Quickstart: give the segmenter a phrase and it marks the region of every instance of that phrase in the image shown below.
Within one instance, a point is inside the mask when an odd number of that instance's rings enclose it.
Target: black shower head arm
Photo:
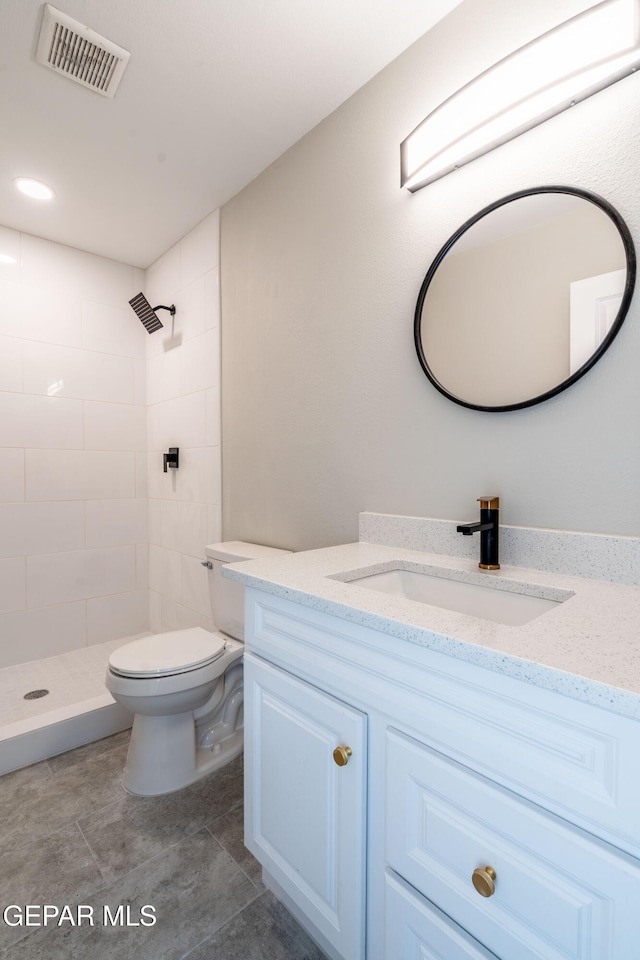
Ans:
[[[168,306],[162,305],[152,308],[148,301],[141,291],[128,302],[149,334],[164,327],[156,312],[161,309],[170,312],[172,319],[172,325],[176,309],[174,305]]]

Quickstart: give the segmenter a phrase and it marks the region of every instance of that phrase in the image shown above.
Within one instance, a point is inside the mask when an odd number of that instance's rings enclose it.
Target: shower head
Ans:
[[[129,303],[143,324],[149,334],[150,334],[163,327],[163,325],[155,311],[162,309],[170,312],[171,316],[175,315],[176,309],[174,305],[168,307],[161,305],[152,308],[142,292],[132,298]]]

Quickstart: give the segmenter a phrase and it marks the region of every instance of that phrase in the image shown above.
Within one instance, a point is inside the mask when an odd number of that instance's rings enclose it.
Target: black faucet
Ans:
[[[163,467],[165,474],[168,467],[175,468],[179,468],[179,448],[173,448],[169,447],[168,453],[163,454]]]
[[[480,557],[479,568],[487,570],[500,569],[499,558],[499,497],[482,497],[477,499],[480,504],[480,521],[461,524],[457,525],[457,531],[468,537],[477,532],[481,532],[480,545]]]

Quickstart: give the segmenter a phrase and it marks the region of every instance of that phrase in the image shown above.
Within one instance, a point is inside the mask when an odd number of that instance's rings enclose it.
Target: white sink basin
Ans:
[[[358,586],[503,624],[522,625],[556,607],[572,594],[568,591],[555,591],[559,599],[551,599],[521,592],[513,592],[499,588],[490,582],[485,585],[422,572],[398,568],[379,573],[367,575],[348,581]]]

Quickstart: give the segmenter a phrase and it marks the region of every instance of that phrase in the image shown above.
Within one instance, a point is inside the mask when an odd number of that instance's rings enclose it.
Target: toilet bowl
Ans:
[[[220,629],[212,632],[196,627],[152,635],[124,645],[110,654],[105,683],[113,698],[135,715],[124,775],[124,785],[129,792],[143,796],[161,795],[182,788],[229,762],[243,751],[243,687],[242,683],[243,627],[243,585],[222,577],[222,567],[229,562],[270,557],[289,552],[272,548],[235,541],[206,546],[208,574],[214,619]]]

